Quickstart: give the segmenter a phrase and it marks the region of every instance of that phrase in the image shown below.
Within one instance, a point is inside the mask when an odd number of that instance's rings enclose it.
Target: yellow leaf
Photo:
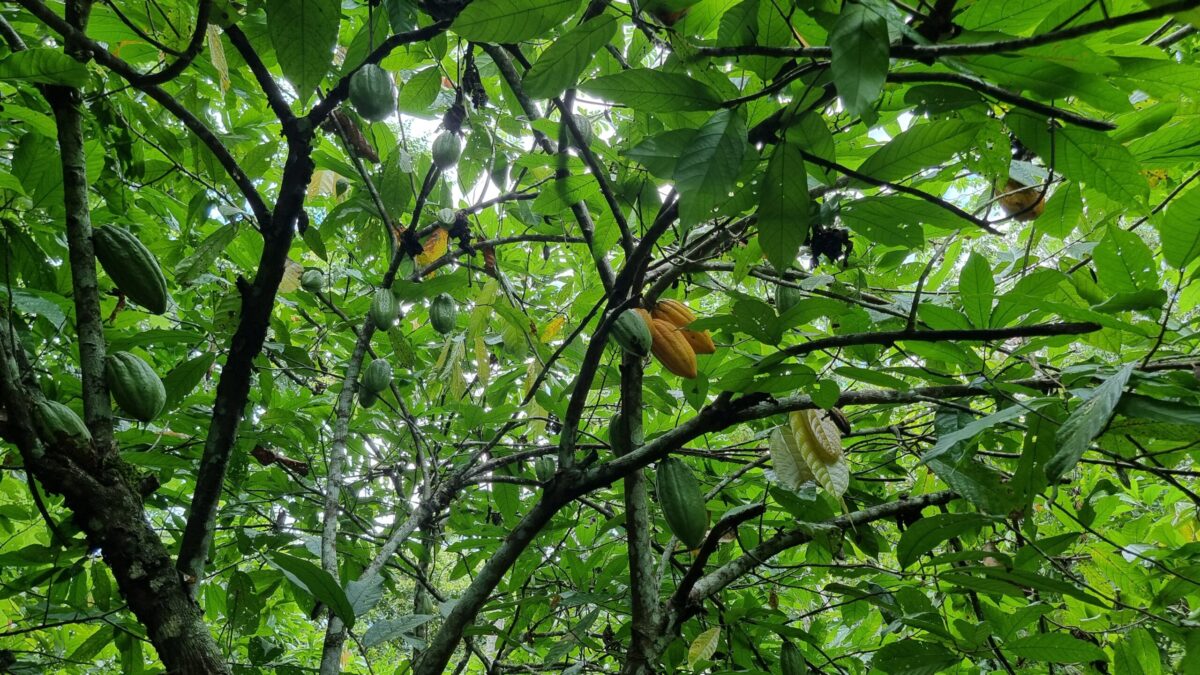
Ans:
[[[699,635],[693,642],[688,651],[688,659],[689,669],[693,668],[700,661],[710,659],[716,651],[720,636],[720,626],[714,626]]]
[[[278,293],[288,293],[293,292],[300,287],[300,281],[304,270],[303,266],[289,258],[285,260],[285,266],[284,273],[278,288]]]
[[[307,189],[307,198],[312,198],[319,195],[333,196],[335,193],[338,174],[328,169],[319,169],[314,171]]]
[[[442,228],[437,228],[429,237],[424,244],[422,253],[417,255],[415,261],[422,266],[427,266],[445,255],[448,249],[449,232]]]
[[[550,343],[558,334],[565,323],[565,316],[559,316],[551,321],[542,332],[540,338],[543,343]]]
[[[476,368],[480,385],[486,387],[490,377],[490,367],[489,354],[482,336],[475,337],[474,347],[476,363]]]
[[[206,33],[206,39],[210,55],[210,59],[219,76],[220,87],[222,92],[227,92],[230,86],[229,74],[228,67],[220,37],[220,29],[214,24],[209,24]]]

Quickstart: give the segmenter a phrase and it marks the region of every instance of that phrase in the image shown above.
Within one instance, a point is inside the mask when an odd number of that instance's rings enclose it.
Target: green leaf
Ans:
[[[1120,227],[1112,226],[1092,252],[1096,272],[1100,285],[1111,293],[1132,292],[1140,290],[1159,290],[1158,266],[1150,249],[1139,236]]]
[[[536,98],[548,98],[555,97],[574,84],[597,52],[612,39],[617,27],[616,19],[608,14],[592,19],[562,35],[543,52],[524,76],[523,83],[526,94]]]
[[[1059,445],[1059,451],[1051,458],[1046,467],[1046,475],[1052,484],[1076,465],[1094,438],[1101,433],[1111,418],[1135,365],[1131,363],[1124,366],[1102,384],[1093,390],[1090,397],[1069,415],[1056,435]]]
[[[1002,32],[1012,35],[1021,35],[1038,24],[1054,8],[1054,4],[1038,0],[979,0],[968,6],[966,10],[955,16],[955,23],[969,30]]]
[[[907,638],[884,645],[872,658],[872,665],[888,675],[935,675],[954,667],[961,661],[962,657],[952,652],[940,644],[932,642]]]
[[[1003,649],[1022,658],[1053,663],[1086,663],[1096,661],[1108,661],[1104,650],[1090,643],[1062,633],[1038,633],[1015,639],[1005,644]]]
[[[12,53],[0,61],[0,81],[21,82],[82,87],[87,84],[88,74],[84,64],[72,58],[60,50],[42,47],[36,47]]]
[[[1166,303],[1168,298],[1167,291],[1160,289],[1152,289],[1117,293],[1105,302],[1092,306],[1093,310],[1106,313],[1119,313],[1127,311],[1158,310],[1162,309]]]
[[[894,195],[864,197],[844,204],[841,209],[840,216],[847,227],[870,242],[884,246],[894,246],[910,249],[920,249],[925,243],[924,233],[917,219],[907,207],[915,206],[916,199]]]
[[[843,8],[829,36],[829,42],[832,49],[831,70],[837,90],[848,112],[855,116],[865,116],[878,98],[886,79],[889,63],[889,39],[887,25],[883,17],[863,4],[847,3]]]
[[[399,92],[397,108],[399,112],[423,117],[432,116],[431,109],[441,88],[442,77],[440,69],[436,67],[430,67],[417,72],[404,83]]]
[[[478,42],[505,43],[515,43],[544,35],[554,28],[563,24],[578,8],[580,0],[474,0],[457,16],[450,29],[466,40]]]
[[[217,230],[204,239],[195,249],[192,255],[180,262],[177,266],[174,274],[176,283],[182,286],[188,285],[200,275],[208,271],[218,256],[222,254],[237,235],[237,225],[226,225]]]
[[[858,171],[883,181],[896,181],[910,176],[924,169],[937,165],[950,159],[956,154],[970,149],[980,129],[978,123],[950,120],[918,124],[899,134],[872,154],[858,167]]]
[[[676,187],[680,194],[680,221],[685,227],[712,218],[715,208],[727,200],[740,173],[743,158],[748,147],[744,122],[736,110],[722,110],[715,113],[698,131],[679,159],[675,172]]]
[[[1166,211],[1159,217],[1151,220],[1158,231],[1162,244],[1162,253],[1167,262],[1179,269],[1183,269],[1200,255],[1200,187],[1193,187],[1170,202]]]
[[[644,139],[624,154],[642,165],[654,176],[665,179],[673,179],[679,158],[695,137],[697,130],[687,128],[672,130]]]
[[[1158,675],[1163,672],[1161,655],[1154,638],[1148,630],[1138,627],[1128,632],[1115,644],[1113,663],[1115,673],[1119,675],[1131,674],[1144,675]]]
[[[705,84],[686,75],[649,69],[632,69],[588,80],[579,85],[580,90],[607,100],[645,112],[678,112],[716,109],[722,100]]]
[[[771,264],[778,270],[785,270],[795,263],[799,249],[807,237],[809,226],[808,220],[810,203],[804,159],[799,150],[788,142],[777,144],[772,154],[761,186],[758,213],[759,242]]]
[[[325,570],[306,560],[278,552],[270,552],[266,557],[269,563],[284,574],[291,582],[326,605],[351,629],[354,625],[356,616],[353,607],[339,583]]]
[[[436,615],[426,614],[414,614],[395,619],[388,619],[373,623],[367,630],[362,639],[364,648],[370,648],[401,638],[405,638],[405,642],[412,646],[415,639],[411,634],[417,628],[436,618]]]
[[[353,609],[355,616],[362,616],[374,607],[382,597],[382,587],[383,577],[374,574],[369,580],[365,581],[360,579],[349,582],[346,587],[346,596]]]
[[[206,353],[184,362],[174,368],[162,378],[167,395],[163,412],[169,412],[181,403],[195,388],[208,372],[215,358],[214,354]]]
[[[721,629],[720,626],[713,626],[699,635],[692,643],[688,650],[688,661],[689,667],[693,667],[701,661],[706,661],[714,655],[719,642]]]
[[[962,514],[946,513],[923,517],[910,525],[903,533],[896,549],[897,561],[901,568],[906,568],[916,561],[920,556],[931,551],[937,546],[952,538],[977,530],[990,521],[979,514]]]
[[[959,283],[959,293],[964,311],[975,327],[982,328],[988,327],[995,293],[995,283],[991,267],[986,258],[977,252],[972,252],[961,272]]]
[[[267,31],[284,75],[294,86],[301,103],[305,103],[325,76],[332,62],[333,52],[337,39],[340,20],[340,2],[336,0],[266,0]]]

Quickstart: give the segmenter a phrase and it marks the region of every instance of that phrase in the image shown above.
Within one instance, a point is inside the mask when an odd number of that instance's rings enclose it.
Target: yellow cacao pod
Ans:
[[[668,371],[685,378],[694,378],[697,374],[696,354],[677,327],[665,321],[657,319],[652,319],[651,324],[652,346],[652,353]]]
[[[1006,215],[1013,217],[1019,221],[1028,221],[1035,220],[1043,213],[1045,206],[1043,198],[1043,191],[1040,187],[1032,186],[1028,187],[1015,179],[1009,178],[999,198],[999,203]]]
[[[696,320],[696,317],[690,309],[684,304],[675,300],[662,300],[656,304],[651,313],[654,319],[665,321],[677,327],[684,327]]]
[[[716,347],[708,331],[694,331],[686,329],[680,329],[680,332],[696,354],[712,354],[716,352]]]

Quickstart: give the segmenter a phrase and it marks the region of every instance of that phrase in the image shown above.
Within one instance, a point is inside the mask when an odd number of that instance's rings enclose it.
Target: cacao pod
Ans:
[[[677,327],[665,321],[657,319],[652,319],[651,333],[652,337],[652,351],[654,355],[667,370],[675,374],[688,379],[696,377],[697,373],[696,355],[694,351]]]
[[[351,76],[349,87],[349,99],[360,116],[371,121],[379,121],[388,117],[396,109],[397,93],[391,76],[382,68],[375,64],[365,64]]]
[[[152,253],[129,231],[112,224],[94,229],[93,238],[95,254],[102,267],[125,296],[154,314],[165,313],[168,297],[166,281],[158,261]]]
[[[536,459],[534,463],[534,473],[538,481],[544,483],[552,479],[556,472],[557,464],[554,458],[548,456],[544,456]]]
[[[134,418],[143,422],[150,422],[160,413],[166,402],[166,390],[161,380],[149,364],[134,354],[127,352],[115,352],[105,357],[105,367],[106,379],[110,392],[120,408]]]
[[[610,335],[615,342],[626,351],[639,357],[644,357],[650,354],[652,343],[652,339],[649,328],[635,310],[625,310],[616,317],[610,329]]]
[[[391,364],[383,359],[374,359],[365,370],[362,380],[362,384],[365,390],[378,394],[384,391],[390,386],[393,374]]]
[[[572,114],[572,120],[576,128],[579,132],[578,146],[590,146],[594,136],[593,127],[590,119],[584,115],[576,114]]]
[[[56,442],[70,441],[75,442],[81,441],[87,443],[91,441],[91,434],[82,420],[72,409],[65,405],[48,399],[42,399],[37,405],[37,417],[36,422],[40,430],[45,437]]]
[[[784,641],[781,653],[781,671],[782,675],[805,675],[809,672],[807,663],[802,653],[794,644],[789,641]]]
[[[448,334],[456,328],[458,310],[456,301],[448,293],[441,293],[434,300],[430,308],[430,317],[433,328],[441,334]]]
[[[432,156],[434,164],[443,171],[457,165],[461,152],[461,142],[454,133],[447,131],[439,135],[432,144]]]
[[[320,293],[324,288],[325,281],[323,273],[319,270],[313,269],[309,269],[304,272],[301,278],[301,286],[307,291],[313,293]]]
[[[696,331],[685,329],[680,329],[680,333],[692,348],[695,354],[712,354],[716,352],[716,347],[710,335],[709,331]]]
[[[362,407],[367,408],[371,408],[378,400],[378,394],[362,387],[359,391],[359,402]]]
[[[776,286],[775,301],[777,314],[782,315],[795,306],[803,299],[803,295],[800,289],[780,284]]]
[[[656,472],[656,493],[670,531],[691,550],[700,547],[707,529],[707,514],[704,497],[699,484],[689,467],[679,459],[667,458],[659,462]]]
[[[652,317],[659,320],[665,321],[677,327],[685,327],[697,319],[689,308],[681,302],[674,300],[662,300],[656,304],[651,313]]]
[[[619,411],[611,418],[608,430],[609,444],[615,456],[623,456],[640,447],[644,441],[643,430],[639,419],[635,424],[624,411]],[[632,422],[633,428],[629,428]]]
[[[375,292],[369,312],[371,320],[379,330],[386,331],[392,326],[398,315],[399,309],[397,301],[390,289],[381,288]]]
[[[1043,190],[1039,187],[1032,186],[1028,187],[1014,179],[1009,178],[1004,187],[1003,193],[998,198],[999,204],[1007,215],[1019,221],[1028,221],[1035,220],[1043,213],[1045,206],[1043,198]]]

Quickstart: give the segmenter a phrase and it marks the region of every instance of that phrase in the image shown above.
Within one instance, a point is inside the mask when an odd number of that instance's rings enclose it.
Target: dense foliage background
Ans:
[[[756,673],[1200,672],[1200,560],[1195,459],[1200,435],[1200,361],[1195,359],[1200,244],[1200,88],[1194,0],[738,0],[246,0],[13,0],[0,8],[0,672],[205,673],[675,672]],[[667,298],[687,303],[717,345],[689,379],[620,350],[606,337],[617,313]],[[126,228],[160,261],[171,302],[160,315],[132,300],[94,260],[93,228]],[[705,491],[709,534],[695,551],[677,543],[665,521],[654,469],[667,456],[682,459]],[[806,481],[790,412],[839,407],[849,419],[838,480]],[[111,402],[104,357],[123,350],[146,361],[166,385],[164,411],[142,423]],[[371,62],[395,80],[397,113],[371,123],[346,102],[351,74]],[[56,434],[42,422],[47,399],[69,405],[87,424],[91,440]],[[395,374],[373,407],[362,406],[361,371],[381,358]],[[379,288],[399,301],[399,320],[378,328],[367,313]],[[452,331],[434,330],[429,305],[444,292],[459,308]],[[429,147],[443,133],[461,138],[461,159],[433,163]],[[632,421],[609,435],[618,409]]]

